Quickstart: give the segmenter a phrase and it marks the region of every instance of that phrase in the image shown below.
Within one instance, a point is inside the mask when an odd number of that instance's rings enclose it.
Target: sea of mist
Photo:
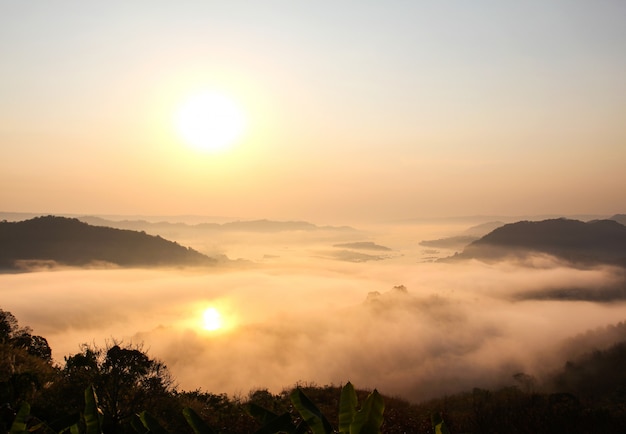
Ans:
[[[103,346],[114,340],[143,345],[150,355],[166,363],[181,389],[245,395],[253,389],[266,388],[276,393],[297,383],[340,384],[350,381],[361,388],[368,388],[416,401],[477,387],[495,387],[514,383],[512,376],[521,371],[541,379],[560,368],[571,355],[565,344],[574,336],[626,320],[626,304],[622,301],[547,300],[531,295],[558,288],[603,289],[623,284],[623,270],[607,267],[573,269],[549,257],[536,257],[524,263],[439,263],[424,259],[455,253],[421,247],[419,241],[458,234],[470,224],[445,225],[425,224],[382,225],[348,230],[285,231],[276,233],[232,232],[180,236],[175,240],[208,254],[221,254],[237,261],[210,269],[64,269],[0,275],[0,308],[12,312],[23,326],[31,326],[33,333],[46,337],[59,364],[65,356],[78,352],[82,343]],[[224,327],[214,333],[202,329],[202,311],[213,306],[223,315]],[[356,251],[336,245],[368,241],[391,250]]]

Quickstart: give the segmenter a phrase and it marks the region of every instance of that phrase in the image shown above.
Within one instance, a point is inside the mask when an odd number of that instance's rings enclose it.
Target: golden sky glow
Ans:
[[[4,2],[0,7],[0,208],[5,211],[93,214],[189,214],[243,218],[297,218],[327,222],[356,220],[390,220],[426,216],[482,214],[612,214],[626,203],[626,128],[626,49],[625,4],[619,0],[594,3],[576,0],[501,4],[483,1],[450,5],[397,2],[386,4],[346,1],[340,6],[327,2],[305,4],[279,1],[261,4],[187,2],[182,5],[164,1],[110,2],[103,6],[71,2],[32,5],[28,2]]]

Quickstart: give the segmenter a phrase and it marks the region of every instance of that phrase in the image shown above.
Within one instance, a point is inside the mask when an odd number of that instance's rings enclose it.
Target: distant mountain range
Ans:
[[[380,245],[370,241],[359,241],[357,242],[351,242],[335,244],[332,246],[339,250],[324,252],[323,257],[334,259],[342,261],[360,263],[370,261],[379,261],[389,259],[395,256],[392,249],[388,247]]]
[[[503,226],[505,223],[498,221],[492,221],[473,226],[464,231],[463,234],[434,240],[424,240],[419,243],[421,246],[445,249],[461,249],[472,242],[477,240],[481,237],[499,227]]]
[[[561,218],[541,221],[523,221],[504,225],[466,246],[463,251],[443,261],[470,259],[477,259],[487,261],[496,261],[514,257],[520,257],[534,253],[546,254],[554,256],[575,265],[582,265],[609,264],[626,266],[626,226],[615,220],[596,220],[585,223],[581,221]]]
[[[93,225],[135,230],[182,230],[227,231],[262,232],[303,231],[331,230],[338,231],[353,231],[354,229],[344,226],[339,227],[333,226],[320,226],[304,221],[275,221],[264,219],[244,221],[236,221],[224,223],[200,223],[196,224],[161,222],[149,222],[145,220],[130,220],[114,221],[92,216],[84,216],[77,219]]]
[[[421,246],[428,247],[446,249],[459,249],[479,239],[479,237],[471,235],[458,235],[460,236],[455,236],[438,239],[430,240],[424,240],[419,243]]]
[[[161,217],[143,216],[113,216],[63,215],[63,217],[74,218],[94,226],[102,226],[112,228],[134,230],[162,236],[168,239],[177,239],[196,238],[199,234],[221,232],[247,232],[262,233],[327,231],[336,232],[357,232],[354,228],[346,226],[320,226],[304,221],[277,221],[265,219],[249,220],[238,220],[216,223],[217,217],[185,216],[165,216]],[[15,222],[43,216],[41,214],[6,212],[0,212],[0,220]],[[218,220],[224,221],[225,217]]]
[[[191,224],[179,222],[175,223],[164,221],[156,222],[144,220],[123,220],[117,221],[91,216],[84,216],[77,219],[95,226],[101,226],[139,231],[144,231],[149,234],[162,236],[172,240],[190,240],[219,233],[234,233],[238,232],[261,233],[302,232],[313,233],[318,231],[347,232],[357,232],[352,228],[343,226],[339,227],[333,226],[320,226],[304,221],[276,221],[264,219],[245,221],[235,221],[224,223],[216,223],[212,222]]]
[[[355,242],[335,244],[333,247],[346,248],[360,250],[388,251],[391,251],[392,249],[388,247],[376,244],[374,242],[365,241],[361,242]]]
[[[0,269],[13,269],[28,268],[31,264],[51,262],[64,265],[81,266],[97,264],[110,264],[127,267],[168,266],[200,266],[215,265],[217,260],[168,240],[141,232],[89,225],[74,218],[47,216],[16,222],[0,222]]]

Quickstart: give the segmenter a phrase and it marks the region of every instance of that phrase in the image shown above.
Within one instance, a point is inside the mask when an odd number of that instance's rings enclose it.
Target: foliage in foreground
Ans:
[[[53,366],[44,337],[33,337],[28,328],[19,328],[15,319],[10,313],[0,310],[0,434],[22,434],[26,432],[44,434],[146,434],[152,432],[184,434],[211,433],[251,434],[275,433],[382,432],[387,434],[412,433],[547,433],[626,433],[626,343],[573,360],[542,386],[551,392],[539,393],[533,378],[525,374],[513,375],[519,385],[493,390],[478,389],[416,404],[390,396],[383,397],[376,391],[370,392],[354,389],[349,383],[343,387],[302,385],[275,395],[266,390],[255,390],[246,398],[197,391],[177,391],[165,365],[147,355],[140,347],[114,342],[107,347],[83,346],[80,352],[66,358],[64,366]]]
[[[338,418],[338,429],[334,429],[331,423],[326,416],[309,398],[300,387],[296,388],[289,394],[290,400],[297,411],[301,420],[293,424],[290,413],[283,413],[281,416],[254,404],[250,404],[252,414],[256,414],[265,423],[258,433],[271,433],[278,432],[297,433],[309,430],[315,434],[327,434],[335,432],[349,434],[375,434],[380,432],[380,428],[383,422],[384,402],[382,396],[375,390],[370,393],[359,408],[357,394],[352,384],[348,382],[341,390]]]
[[[372,392],[363,403],[360,409],[357,409],[358,403],[356,392],[351,382],[342,387],[339,414],[339,429],[335,430],[325,416],[300,388],[294,389],[290,396],[292,402],[299,414],[301,420],[293,420],[291,414],[285,413],[279,416],[257,405],[250,404],[250,413],[257,416],[264,424],[255,434],[267,434],[282,433],[295,434],[311,432],[315,434],[379,434],[383,420],[384,402],[378,391]],[[27,402],[23,402],[10,427],[9,434],[26,434],[32,432],[46,432],[62,434],[103,434],[103,413],[99,405],[93,386],[88,386],[84,392],[85,405],[84,410],[76,420],[68,423],[59,430],[43,422],[31,423],[30,406]],[[133,416],[130,425],[137,434],[170,434],[147,410]],[[185,419],[195,434],[216,434],[193,409],[186,407],[182,412]]]

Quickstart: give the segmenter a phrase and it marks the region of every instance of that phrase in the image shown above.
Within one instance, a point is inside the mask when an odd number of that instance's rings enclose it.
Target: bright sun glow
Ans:
[[[188,144],[200,150],[213,152],[224,150],[233,144],[243,134],[246,124],[243,113],[235,102],[227,96],[216,92],[203,92],[195,95],[186,100],[178,110],[175,121],[179,133]]]
[[[212,307],[206,309],[203,313],[203,329],[210,331],[214,331],[220,329],[222,326],[222,319],[220,314],[218,310]]]

